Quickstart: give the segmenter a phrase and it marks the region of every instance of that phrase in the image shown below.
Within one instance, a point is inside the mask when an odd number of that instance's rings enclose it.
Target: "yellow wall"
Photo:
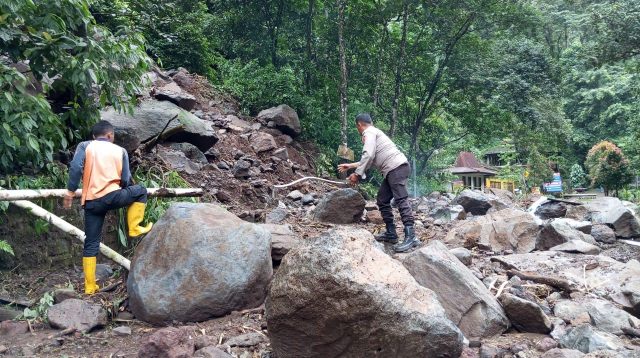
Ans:
[[[494,178],[487,178],[485,183],[485,187],[488,188],[493,188],[507,190],[513,192],[514,192],[515,186],[515,182],[512,180],[506,180]]]

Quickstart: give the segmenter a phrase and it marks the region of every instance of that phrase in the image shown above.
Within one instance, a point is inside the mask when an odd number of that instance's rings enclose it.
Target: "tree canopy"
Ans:
[[[422,185],[438,178],[442,169],[452,164],[458,150],[481,152],[507,141],[516,152],[511,164],[529,167],[531,185],[550,180],[552,162],[567,177],[572,166],[583,164],[591,147],[604,140],[614,142],[625,152],[631,169],[640,165],[640,100],[640,4],[633,0],[542,0],[538,1],[472,0],[354,0],[350,1],[290,0],[156,0],[95,0],[61,0],[41,2],[5,0],[0,1],[0,85],[17,105],[4,104],[1,113],[24,126],[20,136],[11,125],[0,128],[0,136],[9,150],[0,155],[0,164],[10,162],[12,157],[28,158],[40,151],[46,156],[76,137],[67,130],[79,131],[95,118],[96,109],[108,102],[122,107],[131,97],[150,58],[167,68],[183,67],[208,77],[214,85],[238,97],[248,115],[285,102],[299,111],[306,137],[313,140],[330,156],[346,136],[349,145],[359,148],[358,134],[350,123],[358,112],[371,112],[377,125],[389,133],[415,164]],[[29,93],[30,75],[49,86]],[[29,61],[32,73],[22,75],[13,64]],[[30,152],[16,153],[17,142],[28,144]]]

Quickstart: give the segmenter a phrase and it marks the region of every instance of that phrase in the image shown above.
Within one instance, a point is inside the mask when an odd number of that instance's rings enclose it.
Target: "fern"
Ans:
[[[4,252],[8,253],[12,255],[15,255],[11,246],[9,243],[3,240],[0,240],[0,252]]]

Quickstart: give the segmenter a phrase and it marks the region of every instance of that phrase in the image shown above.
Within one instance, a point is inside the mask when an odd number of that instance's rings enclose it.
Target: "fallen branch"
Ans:
[[[113,290],[117,287],[123,283],[123,282],[119,280],[99,290],[98,292],[109,292]]]
[[[501,284],[495,296],[497,298],[499,298],[509,281],[507,280]]]
[[[507,275],[510,277],[515,276],[519,277],[520,279],[532,281],[538,283],[545,284],[570,293],[571,292],[579,291],[576,285],[567,280],[556,278],[531,274],[526,273],[512,269],[507,271]]]
[[[275,188],[285,188],[299,183],[308,180],[315,180],[337,185],[345,186],[349,185],[346,182],[340,181],[329,180],[327,179],[315,177],[304,177],[287,184],[277,185],[272,186]]]
[[[26,210],[31,214],[43,219],[55,226],[62,231],[74,237],[84,243],[85,237],[86,236],[84,232],[61,218],[37,205],[29,201],[21,200],[12,201],[11,204]],[[121,255],[107,246],[101,243],[100,246],[100,253],[126,269],[130,271],[130,260]]]
[[[7,305],[11,305],[13,304],[25,307],[30,307],[35,304],[35,300],[26,300],[16,299],[4,296],[0,296],[0,303],[6,304]]]
[[[39,199],[64,198],[67,192],[67,189],[42,189],[38,190],[0,190],[0,201],[32,200]],[[148,197],[198,197],[203,195],[203,189],[199,188],[147,188]],[[75,192],[75,198],[80,198],[82,193],[81,188]]]
[[[54,334],[49,336],[48,339],[51,339],[60,337],[74,333],[77,329],[74,327],[70,327]]]

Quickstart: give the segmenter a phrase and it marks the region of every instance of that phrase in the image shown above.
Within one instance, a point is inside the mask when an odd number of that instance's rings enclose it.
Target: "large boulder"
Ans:
[[[509,328],[509,322],[499,302],[487,289],[484,284],[439,241],[433,241],[429,245],[406,256],[402,262],[407,269],[419,284],[435,292],[444,308],[448,318],[457,325],[467,338],[491,337],[500,334]]]
[[[619,199],[611,197],[600,197],[585,205],[589,213],[594,224],[604,224],[608,225],[614,229],[616,236],[624,238],[634,238],[640,236],[640,224],[631,210],[626,207]]]
[[[555,303],[554,310],[554,315],[569,323],[571,323],[581,319],[591,324],[602,331],[617,335],[623,335],[622,328],[634,328],[640,326],[640,320],[626,312],[618,308],[611,303],[601,299],[590,299],[585,301],[579,302],[568,300],[562,300]]]
[[[270,233],[260,226],[243,221],[218,205],[198,203],[177,203],[172,205],[139,245],[133,258],[127,284],[130,308],[137,318],[153,324],[161,324],[174,321],[190,322],[201,321],[227,314],[235,310],[257,307],[264,301],[272,272]]]
[[[320,201],[316,207],[314,213],[314,219],[317,221],[334,223],[339,224],[345,224],[359,222],[363,214],[366,202],[361,194],[355,190],[350,188],[346,188],[331,192],[325,195]]]
[[[212,127],[212,124],[201,119],[168,101],[146,100],[135,107],[133,115],[119,112],[110,107],[101,112],[101,119],[109,121],[115,128],[115,143],[124,147],[127,151],[132,152],[142,143],[149,141],[164,131],[169,136],[165,139],[175,142],[187,142],[193,144],[204,152],[213,146],[218,140],[217,134]]]
[[[544,220],[549,219],[565,217],[567,210],[567,204],[562,202],[550,200],[537,207],[534,214]]]
[[[262,132],[256,132],[250,136],[251,145],[256,153],[268,151],[276,148],[277,146],[274,137],[270,134]]]
[[[600,350],[620,350],[624,349],[624,344],[619,338],[612,334],[595,330],[590,324],[586,323],[581,325],[571,328],[563,335],[559,339],[560,346],[563,348],[579,350],[584,353],[588,353]]]
[[[474,220],[467,220],[458,222],[445,238],[445,242],[454,246],[463,246],[467,248],[478,246],[484,249],[500,252],[510,250],[519,253],[524,253],[532,251],[535,247],[537,237],[539,230],[539,225],[536,223],[535,218],[532,214],[516,209],[510,208],[490,213],[485,216],[475,218]]]
[[[526,332],[548,334],[552,328],[551,322],[547,316],[540,307],[536,303],[529,301],[508,293],[505,293],[500,296],[500,301],[507,315],[516,329],[522,332]]]
[[[301,134],[301,125],[297,114],[295,110],[287,105],[282,105],[263,110],[258,114],[257,119],[268,123],[271,122],[273,126],[291,137],[295,137]]]
[[[475,215],[484,215],[490,211],[498,211],[510,207],[509,203],[492,194],[488,194],[477,191],[466,189],[461,192],[453,201],[454,205],[460,205],[464,208],[466,212]]]
[[[566,219],[554,219],[547,223],[540,232],[536,244],[536,249],[541,250],[547,250],[553,247],[575,240],[579,240],[594,244],[595,244],[595,240],[589,235],[572,227]]]
[[[183,90],[175,82],[171,82],[163,86],[155,88],[153,93],[155,98],[159,100],[169,101],[188,111],[192,110],[197,103],[196,99],[194,96]]]
[[[369,356],[392,357],[459,357],[463,348],[463,335],[448,318],[435,293],[417,283],[404,267],[375,246],[372,235],[365,230],[343,227],[324,234],[318,238],[307,240],[286,255],[274,277],[266,304],[266,317],[273,350],[278,357],[364,357]]]
[[[567,242],[553,247],[548,250],[555,251],[561,251],[569,253],[578,253],[592,255],[596,255],[600,253],[601,249],[595,245],[586,242],[581,240],[572,240]]]
[[[598,242],[606,243],[610,244],[616,242],[616,236],[614,231],[608,225],[602,224],[597,224],[592,226],[591,233],[592,237]]]

